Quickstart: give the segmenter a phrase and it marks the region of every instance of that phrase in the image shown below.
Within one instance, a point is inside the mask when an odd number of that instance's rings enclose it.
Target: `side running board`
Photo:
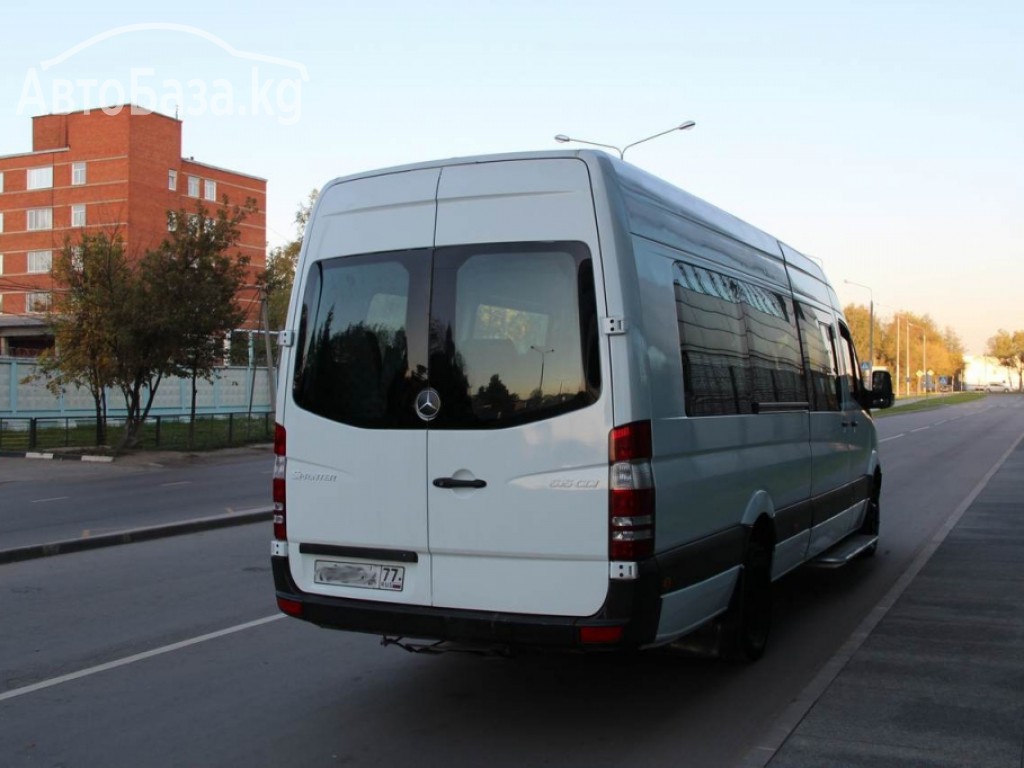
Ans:
[[[810,562],[809,565],[827,568],[837,568],[845,565],[860,555],[877,545],[878,535],[860,534],[848,537]]]

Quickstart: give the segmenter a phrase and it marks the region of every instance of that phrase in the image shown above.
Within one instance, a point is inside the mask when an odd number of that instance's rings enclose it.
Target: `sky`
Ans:
[[[996,0],[777,2],[659,0],[485,3],[462,0],[226,4],[184,0],[155,9],[137,1],[82,4],[58,0],[47,6],[45,24],[32,4],[6,8],[0,71],[0,155],[31,150],[31,116],[133,101],[183,119],[183,156],[268,178],[268,241],[272,247],[295,237],[294,212],[309,193],[333,178],[371,169],[454,156],[560,148],[555,133],[620,146],[693,119],[697,126],[632,148],[625,158],[821,260],[843,303],[869,304],[883,320],[902,310],[929,315],[939,327],[956,330],[968,354],[981,354],[997,329],[1024,330],[1024,44],[1024,3]]]

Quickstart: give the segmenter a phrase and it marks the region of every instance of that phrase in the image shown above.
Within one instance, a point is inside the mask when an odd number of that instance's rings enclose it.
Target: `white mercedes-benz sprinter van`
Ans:
[[[323,189],[308,225],[298,265],[282,352],[275,441],[273,573],[280,610],[321,626],[372,633],[416,647],[435,641],[499,648],[611,649],[661,646],[710,625],[727,655],[756,659],[768,641],[772,582],[810,559],[838,565],[877,546],[881,471],[870,405],[887,402],[884,391],[866,389],[836,295],[818,265],[774,238],[637,168],[597,151],[561,151],[448,160],[365,173],[333,181]]]

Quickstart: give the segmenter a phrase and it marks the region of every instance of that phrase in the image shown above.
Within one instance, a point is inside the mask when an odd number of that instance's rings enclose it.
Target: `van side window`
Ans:
[[[686,412],[690,416],[707,416],[752,413],[752,401],[750,388],[749,356],[742,309],[739,298],[726,277],[686,263],[676,262],[674,285],[683,374]]]
[[[812,410],[821,411],[835,411],[841,409],[838,394],[838,374],[833,331],[830,324],[822,321],[817,317],[814,309],[797,303],[796,311],[804,348],[807,369],[810,377],[811,401]]]
[[[749,352],[751,361],[752,391],[755,402],[759,404],[782,403],[795,404],[806,403],[808,399],[798,335],[791,300],[774,291],[742,281],[735,281],[742,297]]]
[[[759,285],[682,262],[676,262],[674,283],[687,416],[705,416],[752,413],[756,406],[773,403],[806,404],[807,394],[794,309],[790,299]]]
[[[300,407],[334,421],[368,428],[423,427],[423,423],[414,415],[413,400],[425,381],[426,337],[425,319],[429,273],[429,251],[409,252],[346,257],[316,262],[309,273],[302,305],[293,390],[294,400]]]
[[[839,353],[843,362],[844,369],[842,375],[842,379],[845,383],[845,393],[851,402],[858,402],[861,386],[861,380],[857,357],[851,333],[844,323],[839,323],[839,330],[841,339],[838,344]]]

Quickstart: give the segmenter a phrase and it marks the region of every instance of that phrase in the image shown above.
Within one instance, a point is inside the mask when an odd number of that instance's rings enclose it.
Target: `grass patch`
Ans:
[[[946,395],[930,395],[926,398],[904,405],[900,405],[898,400],[895,406],[889,409],[876,409],[872,411],[872,416],[876,418],[917,411],[922,411],[962,404],[979,400],[984,398],[988,395],[983,392],[966,392]]]

